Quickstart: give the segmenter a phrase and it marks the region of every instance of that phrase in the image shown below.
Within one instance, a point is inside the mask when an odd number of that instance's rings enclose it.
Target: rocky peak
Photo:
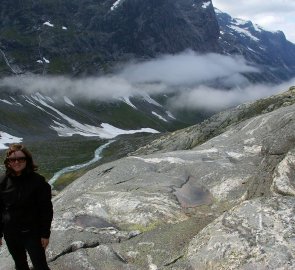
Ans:
[[[219,29],[211,2],[205,6],[203,1],[182,0],[172,1],[173,0],[163,1],[125,0],[118,4],[114,10],[107,15],[106,24],[114,35],[110,41],[113,46],[118,46],[120,41],[123,45],[118,47],[128,53],[134,53],[138,56],[154,56],[161,53],[177,53],[189,48],[201,52],[218,50],[217,41],[219,34]]]
[[[269,31],[249,21],[242,20],[237,18],[233,18],[229,15],[215,8],[216,15],[219,23],[221,35],[219,41],[224,53],[232,55],[232,54],[243,55],[248,62],[256,65],[262,72],[257,76],[251,73],[250,77],[252,76],[251,80],[260,81],[265,81],[265,80],[277,82],[282,80],[287,80],[294,77],[295,61],[295,44],[288,41],[282,31]]]

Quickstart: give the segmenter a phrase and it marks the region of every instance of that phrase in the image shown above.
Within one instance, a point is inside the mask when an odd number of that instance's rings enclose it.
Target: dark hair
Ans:
[[[11,168],[8,165],[9,162],[8,157],[13,153],[17,151],[22,151],[26,157],[26,167],[24,170],[25,173],[32,173],[32,172],[37,170],[38,168],[38,167],[34,162],[32,156],[32,155],[24,145],[20,144],[11,144],[7,150],[6,153],[6,157],[4,161],[4,162],[6,169],[6,174],[9,174],[13,172]]]

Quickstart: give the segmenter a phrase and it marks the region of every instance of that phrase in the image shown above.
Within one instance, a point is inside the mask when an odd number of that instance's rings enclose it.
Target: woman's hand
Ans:
[[[44,249],[46,249],[49,243],[49,239],[45,238],[41,238],[41,244]]]

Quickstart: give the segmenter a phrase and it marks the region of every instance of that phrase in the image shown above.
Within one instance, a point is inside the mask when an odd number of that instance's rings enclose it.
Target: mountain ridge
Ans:
[[[110,72],[116,63],[136,59],[140,60],[154,58],[162,54],[176,54],[188,49],[201,53],[212,52],[233,55],[237,54],[242,55],[249,61],[258,65],[265,74],[254,77],[249,76],[250,80],[276,82],[289,79],[295,75],[294,61],[295,45],[287,40],[282,32],[272,32],[256,27],[249,21],[243,25],[229,15],[221,12],[214,8],[211,1],[194,0],[160,1],[127,0],[115,1],[111,0],[97,1],[89,0],[83,4],[78,1],[33,1],[3,0],[2,7],[0,29],[0,45],[1,53],[0,72],[1,76],[31,72],[38,74],[68,74],[72,76],[84,76]],[[236,23],[236,29],[232,28]],[[236,31],[238,28],[243,31]]]
[[[88,141],[90,135],[101,144],[104,139],[99,137],[106,126],[123,133],[130,131],[146,129],[164,133],[186,127],[192,124],[199,123],[214,113],[205,109],[172,109],[168,102],[179,97],[170,89],[177,89],[178,93],[185,91],[188,85],[165,85],[169,93],[131,95],[140,91],[119,95],[119,84],[138,90],[155,87],[156,91],[162,87],[160,79],[144,85],[139,83],[126,86],[122,81],[106,88],[106,92],[114,91],[116,98],[105,101],[96,96],[80,100],[67,93],[63,93],[60,86],[69,85],[67,91],[74,92],[76,85],[68,83],[78,78],[98,77],[104,75],[110,77],[123,65],[130,62],[141,63],[150,60],[158,61],[157,56],[173,57],[190,48],[192,53],[184,59],[193,58],[196,54],[204,56],[205,61],[198,58],[194,60],[202,65],[206,62],[206,53],[228,58],[223,61],[242,56],[245,61],[237,62],[242,66],[250,63],[251,67],[236,73],[237,65],[233,65],[238,79],[228,86],[226,74],[219,77],[210,77],[211,69],[202,76],[207,78],[191,87],[202,85],[221,88],[226,93],[233,87],[254,82],[277,83],[294,77],[295,45],[288,42],[282,34],[257,29],[252,23],[239,21],[223,13],[215,12],[211,1],[191,0],[180,1],[106,0],[100,1],[88,0],[82,3],[78,0],[52,1],[43,0],[37,1],[3,0],[1,4],[0,21],[0,131],[21,139],[26,143],[34,142],[75,140]],[[56,92],[39,91],[38,83],[43,82],[45,90],[53,83],[47,78],[53,78]],[[81,87],[80,97],[88,96],[85,89],[86,79],[77,82]],[[35,92],[23,88],[28,85],[28,81],[39,82],[34,85]],[[99,91],[101,87],[89,79],[88,86],[93,84],[92,91]],[[16,78],[17,87],[5,83]],[[65,79],[52,75],[67,75]],[[73,137],[60,137],[66,134]],[[253,72],[256,68],[260,72]],[[188,99],[202,99],[198,97]],[[163,67],[168,70],[168,66]]]

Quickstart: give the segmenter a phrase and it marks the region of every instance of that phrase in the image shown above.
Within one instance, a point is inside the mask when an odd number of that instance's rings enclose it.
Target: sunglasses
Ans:
[[[17,160],[19,163],[23,163],[26,162],[27,158],[25,157],[15,157],[13,158],[7,158],[8,162],[13,163],[15,163]]]

